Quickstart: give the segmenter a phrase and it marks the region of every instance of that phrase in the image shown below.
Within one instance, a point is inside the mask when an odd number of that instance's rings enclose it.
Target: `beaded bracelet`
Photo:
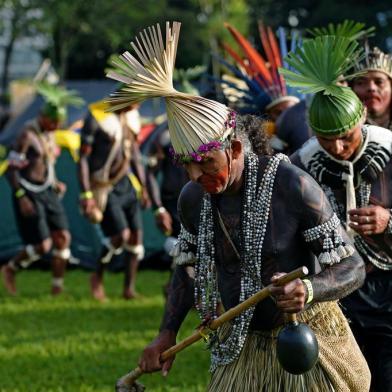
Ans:
[[[85,200],[92,199],[93,197],[93,192],[91,191],[86,191],[81,193],[80,194],[80,198],[81,200]]]
[[[303,283],[306,287],[308,295],[306,303],[307,304],[311,303],[312,299],[313,301],[314,294],[313,287],[311,281],[307,279],[303,279],[302,281]]]
[[[20,188],[16,190],[15,195],[16,198],[19,199],[25,195],[26,193],[26,191],[22,188]]]
[[[154,215],[157,216],[159,214],[163,213],[167,211],[165,207],[162,206],[157,208],[154,211]]]
[[[16,190],[15,193],[15,197],[18,199],[23,197],[26,193],[24,189],[22,188],[20,188]]]

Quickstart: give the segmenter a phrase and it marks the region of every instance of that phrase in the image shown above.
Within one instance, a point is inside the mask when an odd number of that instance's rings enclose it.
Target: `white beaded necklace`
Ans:
[[[277,169],[281,160],[289,161],[285,155],[278,154],[270,158],[258,188],[257,182],[259,167],[259,159],[255,154],[251,153],[245,157],[245,191],[243,203],[242,224],[243,250],[241,260],[241,285],[239,302],[241,302],[261,289],[262,249],[270,211],[273,188]],[[205,194],[202,205],[197,243],[197,262],[195,268],[195,299],[196,307],[203,320],[213,319],[217,317],[216,311],[218,294],[217,275],[215,263],[214,226],[210,194]],[[230,363],[238,357],[243,346],[254,311],[254,307],[245,311],[232,321],[232,327],[230,335],[224,342],[213,341],[211,348],[211,372],[217,367]]]

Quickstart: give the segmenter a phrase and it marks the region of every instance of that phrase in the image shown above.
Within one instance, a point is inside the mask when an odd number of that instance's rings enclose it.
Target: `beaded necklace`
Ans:
[[[357,161],[357,185],[355,193],[358,208],[369,206],[369,201],[372,187],[371,184],[384,169],[389,162],[392,156],[391,147],[391,139],[390,132],[381,128],[365,125],[362,128],[362,135],[366,147]],[[318,142],[314,139],[312,142],[308,142],[307,152],[305,147],[301,149],[305,152],[301,155],[301,160],[307,170],[321,185],[333,209],[343,224],[346,225],[347,217],[346,204],[338,202],[333,190],[347,187],[347,182],[342,179],[347,170],[346,166],[337,163],[321,149]],[[365,240],[360,235],[354,234],[354,243],[359,253],[363,255],[373,264],[377,267],[384,270],[392,270],[392,264],[387,257],[373,250]],[[387,233],[392,233],[392,217],[388,224]]]
[[[275,176],[281,159],[290,162],[284,154],[278,154],[270,158],[259,186],[257,184],[259,165],[258,157],[251,153],[245,157],[245,186],[242,210],[242,223],[241,227],[242,235],[241,276],[240,303],[261,289],[262,250],[270,209]],[[218,296],[217,275],[215,263],[214,230],[213,214],[210,195],[206,193],[203,199],[197,241],[197,262],[195,266],[195,299],[196,307],[203,320],[213,319],[217,317],[216,311]],[[213,338],[211,346],[211,372],[218,366],[225,365],[236,359],[240,353],[246,338],[249,325],[254,312],[254,306],[233,320],[230,334],[222,343]]]

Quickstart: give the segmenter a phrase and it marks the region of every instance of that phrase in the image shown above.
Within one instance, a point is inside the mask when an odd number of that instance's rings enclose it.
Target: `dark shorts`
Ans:
[[[124,176],[114,187],[108,196],[108,199],[101,226],[105,236],[110,237],[121,233],[124,229],[129,228],[133,231],[143,228],[142,227],[141,213],[135,190],[132,185],[128,177],[129,176]]]
[[[44,191],[38,193],[34,193],[26,190],[26,194],[34,203],[36,210],[36,214],[28,217],[22,215],[20,211],[18,200],[14,197],[13,200],[17,223],[22,240],[26,245],[29,244],[35,245],[50,237],[51,232],[59,230],[68,230],[68,220],[63,205],[62,205],[58,196],[52,188],[49,188]]]

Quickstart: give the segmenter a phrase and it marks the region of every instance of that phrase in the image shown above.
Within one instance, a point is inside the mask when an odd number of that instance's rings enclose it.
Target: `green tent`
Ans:
[[[56,170],[59,180],[65,182],[67,186],[67,191],[64,197],[63,201],[69,221],[70,229],[72,237],[72,244],[71,248],[73,257],[80,260],[80,265],[87,268],[92,268],[100,253],[101,247],[101,241],[103,237],[98,225],[93,225],[80,214],[79,205],[79,188],[76,163],[67,149],[63,149],[56,165]],[[2,208],[2,219],[0,219],[0,260],[4,261],[10,258],[23,246],[19,236],[12,203],[11,189],[5,177],[1,175],[0,180],[0,200]],[[161,250],[164,238],[157,229],[151,211],[143,211],[144,237],[144,244],[146,248],[146,254],[150,255]],[[121,257],[113,263],[114,267],[119,266]]]

